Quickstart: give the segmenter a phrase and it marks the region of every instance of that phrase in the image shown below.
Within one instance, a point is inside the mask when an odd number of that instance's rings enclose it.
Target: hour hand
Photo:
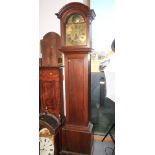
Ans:
[[[45,149],[41,149],[39,150],[43,150]]]

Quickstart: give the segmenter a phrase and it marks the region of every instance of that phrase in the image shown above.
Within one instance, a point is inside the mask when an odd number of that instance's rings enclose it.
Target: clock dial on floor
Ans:
[[[47,128],[45,128],[41,130],[40,133],[39,141],[40,147],[40,155],[54,155],[54,145],[53,134],[52,136]]]
[[[51,139],[47,137],[40,137],[40,155],[54,155],[54,144],[53,144]]]

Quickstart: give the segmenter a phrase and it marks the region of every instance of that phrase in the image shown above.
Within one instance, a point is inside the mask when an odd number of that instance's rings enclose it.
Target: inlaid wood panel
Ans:
[[[55,67],[56,68],[50,67],[41,67],[40,70],[39,91],[40,89],[40,108],[41,112],[46,112],[47,110],[52,114],[53,114],[58,117],[63,114],[62,94],[62,88],[61,90],[62,84],[62,73],[60,69]]]
[[[41,95],[42,93],[41,98],[41,100],[43,108],[45,109],[47,105],[48,110],[49,109],[55,109],[57,105],[58,101],[59,102],[57,97],[58,95],[57,89],[58,85],[58,83],[56,87],[56,81],[50,81],[45,82],[42,82],[40,88],[41,86]]]
[[[45,81],[54,81],[52,80],[56,81],[59,81],[59,70],[51,69],[53,68],[49,69],[45,68],[43,71],[43,68],[40,72],[40,80]]]

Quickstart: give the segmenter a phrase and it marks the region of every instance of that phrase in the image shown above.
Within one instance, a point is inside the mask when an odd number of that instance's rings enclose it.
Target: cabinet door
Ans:
[[[69,124],[74,125],[74,124],[82,126],[88,125],[88,58],[87,54],[69,54],[65,56],[65,64],[66,84],[66,108],[67,114],[66,112],[67,122]]]
[[[49,112],[57,116],[61,113],[60,108],[60,84],[59,71],[53,70],[49,70],[44,69],[46,70],[40,70],[40,89],[40,98],[41,112],[45,112],[47,108],[48,112]]]
[[[58,98],[57,99],[57,94],[56,81],[42,81],[40,85],[41,89],[41,102],[44,110],[46,107],[46,105],[48,109],[55,109],[58,102],[57,100]]]

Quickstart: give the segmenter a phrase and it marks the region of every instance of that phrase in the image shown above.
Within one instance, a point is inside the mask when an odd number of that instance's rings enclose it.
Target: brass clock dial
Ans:
[[[40,155],[54,155],[54,143],[53,136],[52,136],[47,128],[43,128],[40,132],[39,140],[40,146]]]
[[[65,38],[66,40],[66,46],[82,45],[86,45],[86,23],[84,19],[81,15],[75,14],[73,15],[69,18],[65,28],[66,28],[66,36],[65,34],[66,38]]]

